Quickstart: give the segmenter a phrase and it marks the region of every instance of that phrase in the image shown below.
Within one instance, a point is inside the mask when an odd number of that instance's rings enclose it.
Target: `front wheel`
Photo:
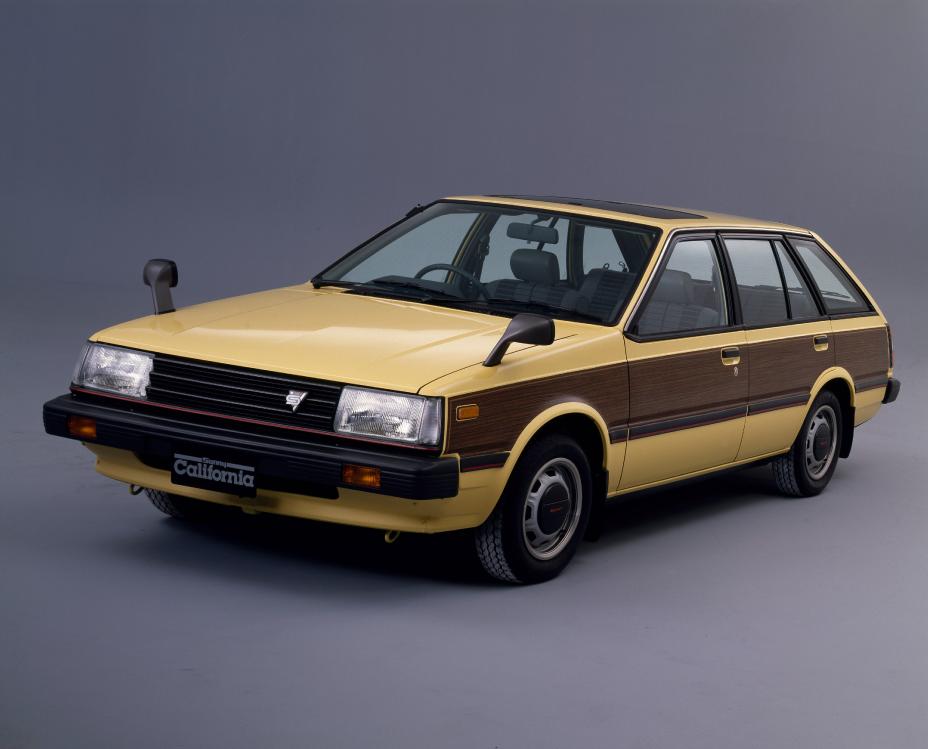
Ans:
[[[815,399],[803,423],[801,430],[789,452],[774,459],[773,470],[776,483],[780,491],[787,496],[802,497],[817,495],[827,486],[834,472],[841,451],[842,429],[842,406],[836,395],[829,390],[824,390]]]
[[[153,506],[165,514],[175,518],[195,521],[206,519],[218,508],[212,503],[152,489],[145,489],[146,494]]]
[[[495,510],[487,521],[475,531],[476,552],[484,570],[493,577],[510,583],[534,583],[546,581],[558,575],[568,564],[583,537],[590,516],[592,497],[592,478],[588,458],[576,442],[562,435],[549,435],[530,445],[520,459]]]

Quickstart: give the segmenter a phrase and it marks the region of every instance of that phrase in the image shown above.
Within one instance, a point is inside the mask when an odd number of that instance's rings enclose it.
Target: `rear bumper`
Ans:
[[[885,394],[882,403],[886,404],[894,402],[897,398],[901,389],[901,384],[899,380],[894,378],[889,378],[886,388]]]
[[[401,454],[372,447],[357,448],[283,437],[247,433],[233,429],[184,421],[173,415],[169,418],[149,414],[137,413],[99,403],[80,400],[71,395],[64,395],[45,403],[43,417],[46,433],[79,440],[90,445],[100,445],[130,451],[143,463],[152,468],[168,470],[175,452],[199,448],[205,452],[218,453],[225,451],[245,458],[256,467],[258,485],[276,491],[332,499],[337,498],[339,486],[361,492],[361,487],[345,484],[341,479],[343,465],[347,463],[377,467],[381,473],[381,489],[368,492],[404,499],[423,500],[455,497],[459,490],[459,467],[457,458]],[[68,431],[68,416],[92,418],[96,424],[96,439],[76,437]]]

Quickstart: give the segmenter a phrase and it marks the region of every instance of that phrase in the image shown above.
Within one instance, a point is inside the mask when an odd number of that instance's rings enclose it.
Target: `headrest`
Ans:
[[[528,248],[514,250],[511,256],[510,265],[513,275],[518,279],[525,282],[542,284],[552,286],[556,284],[559,279],[559,263],[556,255],[547,251]]]
[[[690,274],[683,271],[665,269],[655,290],[653,296],[653,301],[669,302],[683,304],[691,304],[693,299],[692,286],[692,278]]]

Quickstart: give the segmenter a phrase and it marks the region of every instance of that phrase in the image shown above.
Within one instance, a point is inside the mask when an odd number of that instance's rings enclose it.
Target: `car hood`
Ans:
[[[328,380],[413,392],[439,377],[482,362],[507,325],[507,318],[407,301],[350,294],[335,288],[314,289],[308,285],[273,290],[186,307],[169,314],[148,316],[100,331],[93,340],[162,353]],[[529,346],[513,345],[509,351],[518,351]]]

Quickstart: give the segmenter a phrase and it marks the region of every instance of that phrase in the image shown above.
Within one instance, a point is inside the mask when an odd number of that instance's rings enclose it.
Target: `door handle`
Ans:
[[[740,350],[736,345],[731,347],[726,347],[721,349],[721,357],[722,363],[728,366],[734,365],[740,363]]]
[[[825,334],[820,334],[813,337],[813,346],[814,350],[819,351],[824,351],[828,349],[829,345],[829,337]]]

